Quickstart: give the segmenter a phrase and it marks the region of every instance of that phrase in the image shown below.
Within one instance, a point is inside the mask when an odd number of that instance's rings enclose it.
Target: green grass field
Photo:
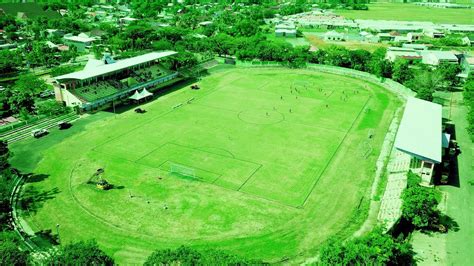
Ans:
[[[369,5],[369,11],[355,10],[336,10],[335,13],[351,19],[364,19],[387,20],[426,21],[430,21],[436,23],[449,23],[470,24],[474,24],[474,9],[454,9],[432,8],[418,6],[413,4],[393,3],[377,3]]]
[[[148,113],[138,114],[131,111],[116,115],[101,113],[92,115],[73,127],[71,133],[56,131],[42,139],[25,141],[11,146],[15,155],[12,164],[41,176],[31,180],[24,189],[37,200],[22,213],[34,231],[52,229],[59,223],[62,243],[83,239],[95,238],[101,246],[121,264],[141,263],[154,249],[187,245],[227,249],[239,254],[275,262],[287,258],[296,263],[314,255],[319,245],[333,235],[343,238],[350,236],[365,219],[370,185],[373,179],[375,163],[392,116],[400,103],[396,98],[377,85],[351,78],[307,70],[230,68],[217,70],[199,82],[201,90],[191,90],[187,86],[142,106]],[[97,168],[105,168],[105,178],[116,187],[109,191],[100,191],[87,182]],[[182,165],[188,171],[193,170],[195,178],[168,172],[172,165]],[[375,133],[372,139],[367,138],[369,130]]]

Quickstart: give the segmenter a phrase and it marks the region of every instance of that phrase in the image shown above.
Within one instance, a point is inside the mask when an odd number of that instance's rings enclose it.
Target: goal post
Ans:
[[[180,174],[178,175],[194,178],[196,178],[196,173],[195,169],[187,166],[175,163],[170,162],[170,167],[169,172],[172,174]]]

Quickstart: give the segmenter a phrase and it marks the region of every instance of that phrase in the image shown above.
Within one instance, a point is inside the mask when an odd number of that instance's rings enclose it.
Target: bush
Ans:
[[[53,99],[42,101],[36,103],[35,105],[35,109],[38,115],[52,115],[54,116],[64,114],[68,112],[69,112],[69,108],[65,106]]]
[[[158,250],[154,252],[149,256],[144,264],[145,266],[160,265],[267,265],[266,263],[256,260],[250,260],[219,250],[207,250],[199,251],[188,247],[182,246],[174,250],[168,249]]]
[[[382,228],[378,227],[366,235],[361,237],[352,239],[343,244],[342,242],[334,239],[329,240],[320,250],[320,261],[322,265],[385,265],[389,264],[400,265],[411,265],[414,261],[413,257],[414,253],[412,250],[411,244],[401,239],[394,239],[389,235],[384,233]]]
[[[75,243],[69,244],[63,247],[62,247],[48,258],[47,265],[113,265],[114,263],[113,259],[110,257],[100,249],[95,241],[91,240],[86,242],[82,241]]]
[[[425,229],[429,227],[434,226],[438,223],[440,214],[437,208],[440,196],[438,192],[433,188],[423,187],[418,184],[420,180],[419,176],[418,176],[409,171],[408,176],[408,187],[403,191],[402,196],[403,203],[402,206],[402,216],[410,222],[417,228],[421,228]]]

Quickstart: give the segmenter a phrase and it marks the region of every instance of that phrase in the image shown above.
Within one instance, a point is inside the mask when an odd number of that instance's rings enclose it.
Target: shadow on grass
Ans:
[[[61,191],[57,188],[54,188],[50,190],[46,190],[42,191],[37,188],[38,187],[32,186],[27,186],[23,192],[20,198],[19,205],[21,209],[27,211],[31,213],[36,213],[43,205],[47,201],[55,198],[55,195]]]
[[[459,224],[452,218],[449,216],[444,214],[440,214],[439,221],[439,223],[445,227],[448,231],[452,231],[456,232],[460,230]]]
[[[37,237],[39,238],[39,242],[45,242],[52,245],[58,245],[59,243],[59,238],[57,234],[53,234],[51,229],[46,229],[48,230],[42,230],[35,233],[36,237]],[[44,243],[43,244],[44,246]]]
[[[31,174],[25,174],[24,176],[25,182],[30,183],[40,182],[44,180],[50,176],[46,174],[33,174],[29,173]]]

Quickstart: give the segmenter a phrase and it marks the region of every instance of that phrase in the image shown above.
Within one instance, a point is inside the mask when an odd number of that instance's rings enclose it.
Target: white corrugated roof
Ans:
[[[177,54],[177,52],[173,51],[165,51],[163,52],[153,52],[138,56],[118,61],[116,63],[110,64],[101,65],[96,67],[92,67],[76,72],[56,77],[56,80],[60,81],[61,80],[71,79],[84,80],[90,78],[99,76],[116,71],[126,69],[133,66],[144,63],[156,60],[165,57]]]
[[[409,98],[399,127],[395,142],[395,147],[400,150],[418,158],[436,163],[440,163],[442,158],[442,107],[441,105],[414,98]]]
[[[85,43],[92,42],[96,40],[95,38],[86,37],[82,36],[66,36],[62,38],[66,39],[64,40],[69,40],[69,41]]]

